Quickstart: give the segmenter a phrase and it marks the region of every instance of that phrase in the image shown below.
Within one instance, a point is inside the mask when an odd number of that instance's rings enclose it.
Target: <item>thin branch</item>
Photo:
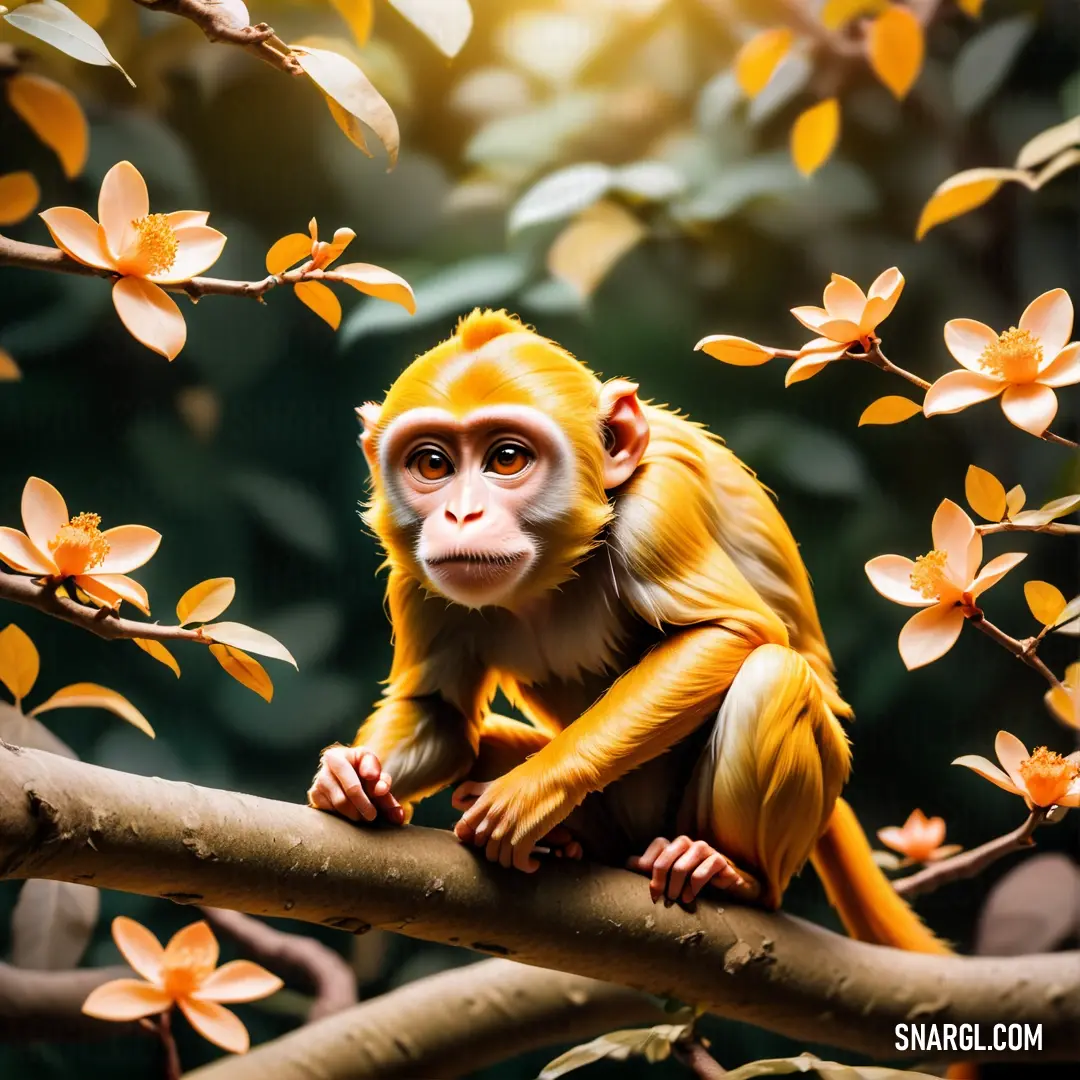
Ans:
[[[1073,449],[1078,449],[1080,446],[1077,442],[1061,436],[1047,429],[1039,437],[1046,441]]]
[[[1063,688],[1061,681],[1037,655],[1036,651],[1040,638],[1032,637],[1021,641],[1008,635],[986,619],[981,609],[975,608],[974,613],[967,616],[969,623],[1044,676],[1052,688]]]
[[[976,531],[983,535],[1011,532],[1021,532],[1042,533],[1054,535],[1073,535],[1080,534],[1080,525],[1057,522],[1050,522],[1039,525],[1028,525],[1016,523],[1009,521],[976,525]]]
[[[183,1073],[180,1061],[178,1048],[172,1031],[171,1009],[162,1013],[155,1018],[144,1018],[139,1021],[140,1026],[145,1030],[155,1035],[160,1041],[165,1060],[165,1080],[181,1080]]]
[[[863,360],[888,373],[897,375],[923,390],[928,390],[931,384],[920,377],[900,367],[889,360],[882,352],[879,339],[872,339],[870,347],[866,353],[846,353],[845,358]]]
[[[646,881],[621,869],[552,860],[531,876],[492,865],[445,832],[422,828],[362,828],[304,806],[109,770],[47,753],[0,744],[0,877],[72,880],[189,903],[245,910],[251,914],[293,918],[358,933],[372,926],[652,991],[798,1039],[828,1044],[877,1057],[896,1058],[895,1025],[913,1017],[948,1023],[1042,1023],[1040,1062],[1080,1057],[1080,954],[1017,957],[964,957],[911,953],[860,943],[798,919],[732,903],[699,902],[694,912],[651,904]],[[987,1060],[1001,1052],[976,1046],[949,1056]]]
[[[348,963],[335,951],[314,938],[278,930],[261,921],[236,911],[202,906],[201,911],[213,927],[239,944],[245,953],[282,977],[295,979],[314,995],[314,1002],[309,1013],[310,1021],[332,1015],[357,1003],[356,978]]]
[[[1048,811],[1043,808],[1034,808],[1024,823],[1014,831],[990,841],[980,846],[935,863],[916,873],[894,880],[894,888],[901,895],[908,898],[934,891],[944,885],[954,881],[974,877],[1003,857],[1034,845],[1033,832],[1042,825],[1046,824]]]
[[[210,42],[231,44],[243,48],[274,67],[291,75],[301,75],[303,69],[284,43],[267,23],[238,27],[230,20],[227,8],[213,0],[134,0],[138,5],[153,11],[167,12],[187,19],[199,27]]]
[[[673,1048],[673,1055],[689,1069],[698,1080],[721,1080],[729,1074],[715,1059],[704,1044],[699,1039],[695,1038],[684,1043],[676,1044]]]

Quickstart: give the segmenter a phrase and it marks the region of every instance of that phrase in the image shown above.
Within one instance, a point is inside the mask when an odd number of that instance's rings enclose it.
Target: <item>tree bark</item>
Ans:
[[[92,990],[110,980],[133,977],[128,967],[48,971],[31,970],[0,963],[0,1041],[18,1043],[46,1039],[54,1042],[114,1037],[121,1033],[139,1033],[138,1025],[109,1023],[83,1015],[80,1007]]]
[[[1080,1059],[1080,953],[1016,958],[930,956],[857,943],[798,919],[729,904],[699,903],[696,911],[651,905],[644,880],[627,872],[585,864],[550,864],[531,876],[491,866],[443,832],[415,827],[392,829],[361,828],[304,806],[117,772],[37,751],[0,745],[0,878],[44,877],[327,925],[357,933],[373,926],[651,991],[808,1042],[825,1043],[881,1058],[896,1058],[894,1025],[911,1022],[979,1023],[988,1034],[996,1023],[1042,1024],[1043,1050],[1029,1052],[1040,1061]],[[948,1054],[987,1061],[1007,1056],[991,1049]]]

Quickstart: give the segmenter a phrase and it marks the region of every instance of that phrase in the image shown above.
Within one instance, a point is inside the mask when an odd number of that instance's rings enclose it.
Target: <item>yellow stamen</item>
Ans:
[[[1080,774],[1080,767],[1056,752],[1051,752],[1044,746],[1036,749],[1029,758],[1020,763],[1019,770],[1032,802],[1041,807],[1048,807],[1057,804],[1066,795],[1071,784]]]
[[[110,546],[99,528],[101,520],[99,515],[92,513],[80,513],[59,530],[48,546],[63,576],[76,576],[102,564],[108,554]]]
[[[1043,359],[1043,349],[1038,339],[1027,330],[1013,327],[1001,333],[996,341],[985,348],[979,358],[980,364],[989,372],[1011,381],[1029,381],[1034,378]]]
[[[164,273],[174,265],[179,246],[175,231],[169,223],[167,215],[161,214],[152,214],[131,222],[139,234],[138,246],[140,254],[145,262],[147,274]]]
[[[178,949],[174,946],[167,952],[163,966],[163,980],[166,991],[175,996],[183,996],[194,992],[214,969],[213,963],[208,964],[203,953],[188,949]]]
[[[945,582],[945,569],[948,557],[947,552],[935,549],[916,559],[915,566],[910,575],[910,585],[926,599],[937,599]]]

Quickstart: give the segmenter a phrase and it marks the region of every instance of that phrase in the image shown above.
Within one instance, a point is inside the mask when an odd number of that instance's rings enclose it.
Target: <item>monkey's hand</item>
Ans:
[[[405,820],[405,810],[391,792],[392,777],[384,771],[376,754],[362,746],[347,746],[336,745],[322,752],[319,769],[308,792],[308,804],[316,809],[337,813],[352,821],[374,821],[380,814],[391,823],[401,825]]]
[[[487,860],[532,873],[541,865],[533,856],[536,842],[546,836],[568,816],[578,802],[563,790],[529,782],[529,774],[519,775],[529,767],[525,764],[489,783],[466,782],[455,791],[454,804],[462,808],[475,798],[455,827],[455,836],[464,843],[484,848]]]
[[[538,853],[551,854],[558,858],[580,860],[584,857],[584,849],[581,843],[569,829],[562,825],[558,825],[543,837],[533,850]],[[469,781],[461,784],[454,792],[451,801],[454,808],[464,811],[473,806],[478,798],[488,787],[490,782]]]
[[[747,900],[756,899],[760,893],[760,884],[747,873],[736,868],[732,862],[705,842],[682,835],[671,841],[663,837],[656,838],[641,856],[628,859],[627,868],[650,876],[650,895],[654,904],[662,897],[672,902],[692,903],[697,896],[707,885]]]

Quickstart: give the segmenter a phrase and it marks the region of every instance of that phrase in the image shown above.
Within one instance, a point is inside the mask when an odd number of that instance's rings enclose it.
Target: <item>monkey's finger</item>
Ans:
[[[364,782],[365,788],[371,791],[378,783],[382,774],[382,767],[378,757],[371,751],[363,750],[356,765],[356,772]]]
[[[364,789],[351,764],[336,757],[328,755],[326,759],[327,767],[354,813],[344,815],[353,820],[363,819],[370,822],[376,819],[377,811]]]
[[[684,854],[675,861],[669,874],[666,892],[667,899],[674,901],[680,898],[688,876],[702,860],[708,857],[709,847],[696,841],[687,850]]]
[[[512,848],[512,865],[517,869],[527,873],[532,873],[539,869],[540,861],[533,857],[534,845],[533,841],[527,839]]]
[[[459,785],[453,793],[451,803],[454,808],[461,810],[466,810],[472,807],[490,784],[486,782],[468,781]]]
[[[733,879],[738,876],[729,862],[721,855],[715,852],[694,868],[687,886],[692,898],[696,897],[706,885],[712,882],[721,887],[720,882],[727,876],[728,871]]]
[[[474,829],[474,839],[473,841],[476,846],[483,846],[487,843],[495,823],[487,816],[484,816],[480,822]]]
[[[380,797],[385,795],[391,790],[392,782],[392,778],[390,774],[383,771],[372,789],[371,793],[373,796]]]
[[[455,825],[453,830],[456,837],[461,843],[471,843],[474,833],[472,828],[468,821],[463,816]]]
[[[500,855],[500,850],[501,842],[493,838],[488,840],[485,846],[485,856],[489,862],[501,862]],[[479,840],[477,844],[479,847]]]
[[[330,810],[354,822],[359,820],[360,816],[357,810],[334,777],[328,774],[321,778],[317,786],[316,800],[321,808]]]
[[[651,873],[655,860],[670,842],[667,838],[657,837],[647,848],[643,855],[630,858],[627,862],[627,868],[640,872]]]
[[[670,843],[654,861],[650,886],[650,894],[654,903],[664,894],[667,875],[670,869],[678,858],[688,850],[692,842],[689,837],[680,836]]]

